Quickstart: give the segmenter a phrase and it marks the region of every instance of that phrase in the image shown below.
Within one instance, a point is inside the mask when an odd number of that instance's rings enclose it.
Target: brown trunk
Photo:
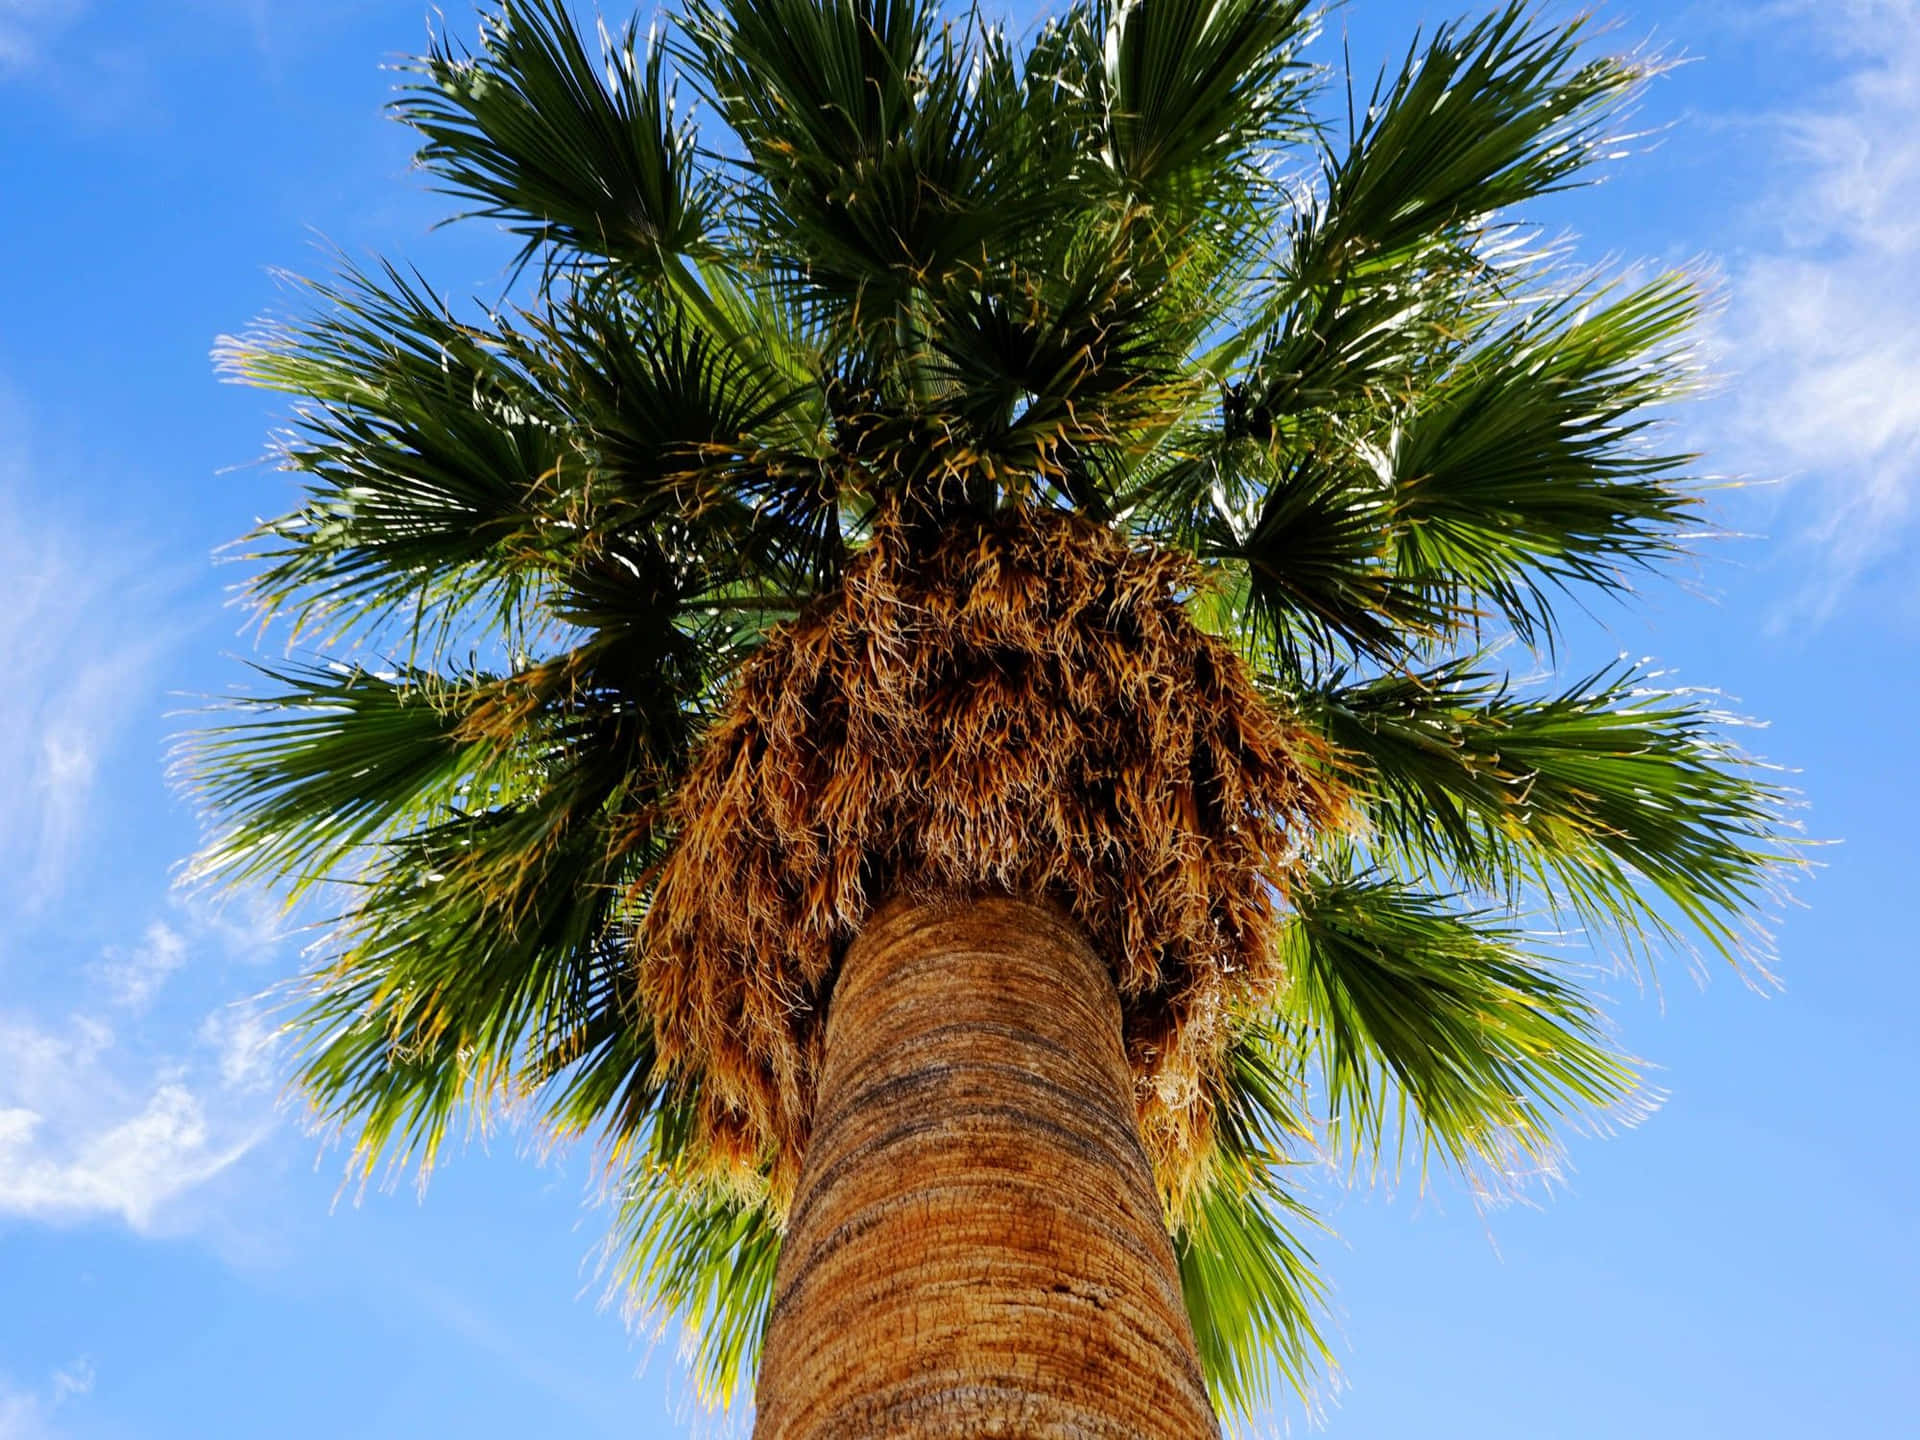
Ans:
[[[1115,986],[1078,927],[1055,907],[1007,898],[935,906],[895,905],[878,914],[850,950],[832,993],[814,1125],[779,1266],[758,1391],[756,1435],[764,1440],[864,1440],[868,1437],[979,1436],[1194,1440],[1217,1436],[1181,1295],[1176,1263],[1138,1131]]]

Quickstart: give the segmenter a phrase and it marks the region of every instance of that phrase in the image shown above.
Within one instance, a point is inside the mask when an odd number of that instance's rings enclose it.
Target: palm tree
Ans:
[[[1364,100],[1324,105],[1307,0],[1080,0],[1024,37],[921,0],[689,0],[665,41],[581,36],[560,0],[504,0],[472,53],[437,41],[394,102],[438,183],[522,245],[506,300],[456,311],[416,275],[386,264],[313,284],[302,316],[223,344],[230,375],[298,398],[280,456],[306,487],[298,508],[254,534],[252,600],[319,656],[270,666],[240,716],[197,741],[198,783],[222,823],[202,870],[331,897],[336,917],[303,984],[299,1086],[365,1160],[432,1163],[455,1116],[512,1113],[602,1143],[620,1192],[619,1273],[648,1307],[686,1318],[703,1390],[722,1399],[757,1368],[757,1424],[768,1437],[970,1433],[1207,1436],[1325,1358],[1292,1166],[1315,1152],[1364,1170],[1405,1152],[1494,1181],[1552,1162],[1556,1126],[1630,1112],[1638,1091],[1575,968],[1527,933],[1528,913],[1638,956],[1684,937],[1738,961],[1781,861],[1780,791],[1732,748],[1709,700],[1625,663],[1551,689],[1525,673],[1555,649],[1559,602],[1619,594],[1698,534],[1699,486],[1653,422],[1690,384],[1691,281],[1584,272],[1521,218],[1527,203],[1589,177],[1648,69],[1516,4],[1421,39]],[[706,124],[675,104],[674,73],[701,96]]]

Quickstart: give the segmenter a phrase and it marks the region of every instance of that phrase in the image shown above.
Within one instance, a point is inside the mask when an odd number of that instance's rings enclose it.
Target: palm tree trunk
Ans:
[[[1076,924],[1053,906],[1010,898],[929,905],[894,904],[878,914],[849,952],[832,994],[814,1125],[779,1265],[757,1396],[760,1440],[863,1440],[867,1437],[982,1436],[1192,1440],[1217,1436],[1182,1299],[1176,1262],[1138,1130],[1115,985]]]

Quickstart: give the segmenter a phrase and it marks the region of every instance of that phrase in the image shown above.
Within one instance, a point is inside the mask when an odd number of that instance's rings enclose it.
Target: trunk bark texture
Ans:
[[[1074,1437],[1083,1440],[1208,1440],[1217,1436],[1150,1167],[1140,1144],[1115,984],[1077,926],[1056,907],[1009,898],[885,908],[850,949],[831,996],[815,1120],[779,1265],[757,1396],[758,1440],[864,1440],[868,1437]]]

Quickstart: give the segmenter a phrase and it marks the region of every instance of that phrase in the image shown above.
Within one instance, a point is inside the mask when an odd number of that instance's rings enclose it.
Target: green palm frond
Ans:
[[[682,53],[749,154],[753,181],[745,196],[764,233],[767,258],[777,267],[793,268],[804,293],[829,308],[836,325],[857,334],[913,323],[903,311],[916,284],[983,261],[985,227],[999,223],[983,205],[992,156],[969,98],[966,71],[956,40],[927,0],[701,0],[690,6]]]
[[[359,906],[335,939],[339,958],[317,976],[299,1026],[313,1041],[300,1060],[299,1081],[321,1121],[349,1132],[368,1171],[381,1160],[430,1168],[457,1109],[468,1108],[483,1124],[489,1113],[527,1107],[555,1075],[599,1066],[598,1087],[613,1090],[640,1124],[646,1124],[659,1093],[644,1032],[623,1034],[615,1055],[591,1044],[596,1023],[620,1013],[621,949],[608,939],[609,917],[631,872],[630,856],[605,833],[618,827],[617,796],[600,797],[579,783],[535,801],[448,823],[389,852],[363,881]]]
[[[499,334],[460,322],[419,282],[386,265],[377,277],[347,269],[336,285],[311,285],[317,314],[222,342],[217,354],[224,373],[239,381],[301,397],[295,428],[278,450],[284,466],[308,477],[307,501],[298,511],[259,527],[246,557],[258,565],[249,590],[263,617],[346,638],[377,632],[399,616],[439,623],[443,637],[472,609],[506,624],[526,586],[535,585],[558,537],[537,500],[536,489],[562,465],[566,444],[557,419],[504,351]]]
[[[345,886],[354,899],[327,944],[336,958],[311,978],[296,1028],[309,1039],[298,1079],[319,1117],[350,1131],[369,1169],[382,1157],[430,1165],[457,1109],[520,1105],[551,1086],[550,1117],[558,1129],[610,1129],[614,1140],[647,1128],[658,1089],[649,1042],[624,1013],[617,989],[624,962],[614,917],[631,876],[658,856],[653,816],[676,744],[675,723],[595,694],[579,662],[506,677],[312,667],[267,672],[280,693],[237,701],[244,718],[199,736],[192,768],[210,779],[206,798],[233,822],[199,861],[227,880],[275,876],[295,894],[328,880]],[[592,1098],[591,1122],[578,1124],[584,1096]]]
[[[645,1297],[662,1322],[672,1316],[680,1323],[691,1368],[701,1398],[709,1404],[728,1405],[757,1368],[772,1297],[781,1233],[763,1205],[732,1198],[691,1195],[673,1183],[670,1174],[642,1172],[622,1197],[613,1271],[617,1287],[630,1297]]]
[[[1663,454],[1644,445],[1653,408],[1684,394],[1690,382],[1683,345],[1697,315],[1696,291],[1684,277],[1666,276],[1614,300],[1580,295],[1575,302],[1548,303],[1437,375],[1376,457],[1395,494],[1397,572],[1448,593],[1486,596],[1523,639],[1550,631],[1552,593],[1576,582],[1604,592],[1623,589],[1630,573],[1675,550],[1698,503],[1682,479],[1691,456]]]
[[[835,572],[842,557],[834,478],[821,464],[821,417],[817,384],[795,382],[784,373],[793,359],[762,339],[748,352],[714,332],[701,315],[669,291],[632,301],[573,293],[515,337],[521,361],[544,384],[567,419],[581,481],[569,489],[575,527],[595,545],[647,550],[664,598],[692,600],[731,587],[771,581],[783,593],[803,592]]]
[[[1636,666],[1618,665],[1552,694],[1521,695],[1506,677],[1468,658],[1420,674],[1394,674],[1330,686],[1295,700],[1335,744],[1363,802],[1373,848],[1382,861],[1417,878],[1433,877],[1517,904],[1530,892],[1567,911],[1598,935],[1617,935],[1636,953],[1652,941],[1672,940],[1682,923],[1731,959],[1750,951],[1752,917],[1764,908],[1792,848],[1780,833],[1789,797],[1780,785],[1724,738],[1736,722],[1698,692],[1663,690]]]
[[[1312,656],[1356,654],[1387,662],[1444,636],[1458,618],[1445,604],[1397,570],[1392,549],[1392,496],[1362,469],[1337,458],[1311,454],[1287,461],[1245,445],[1226,445],[1215,454],[1215,474],[1223,480],[1238,473],[1257,477],[1240,487],[1256,496],[1252,524],[1239,534],[1220,520],[1202,527],[1198,548],[1202,557],[1237,571],[1243,605],[1231,615],[1228,625],[1277,655],[1290,673],[1310,669]]]
[[[1287,1185],[1294,1155],[1308,1150],[1317,1140],[1302,1072],[1268,1015],[1244,1023],[1229,1051],[1217,1118],[1216,1172],[1174,1219],[1174,1235],[1184,1296],[1204,1372],[1229,1422],[1265,1412],[1277,1377],[1311,1404],[1317,1377],[1333,1365],[1322,1325],[1327,1290],[1314,1261],[1295,1231],[1320,1224]]]
[[[1547,1166],[1555,1153],[1554,1122],[1571,1117],[1620,1115],[1632,1106],[1638,1083],[1632,1063],[1608,1045],[1595,1004],[1571,975],[1524,949],[1520,932],[1499,914],[1459,909],[1451,897],[1426,894],[1381,872],[1360,870],[1336,850],[1315,883],[1295,897],[1296,914],[1282,936],[1294,980],[1280,1006],[1286,1030],[1323,1085],[1335,1144],[1358,1166],[1399,1140],[1466,1170],[1511,1179],[1520,1165]]]
[[[1571,182],[1605,154],[1620,103],[1646,76],[1644,65],[1585,53],[1583,20],[1560,28],[1541,24],[1525,4],[1511,4],[1475,25],[1443,25],[1426,44],[1416,42],[1391,84],[1374,91],[1342,154],[1324,148],[1321,185],[1294,214],[1278,278],[1264,304],[1268,328],[1247,330],[1241,347],[1254,347],[1243,384],[1246,412],[1268,425],[1396,397],[1422,368],[1459,345],[1489,308],[1500,310],[1510,274],[1528,269],[1533,252],[1517,244],[1510,211]]]
[[[1268,178],[1259,167],[1265,151],[1308,131],[1306,68],[1298,52],[1311,33],[1310,0],[1162,0],[1158,3],[1102,6],[1106,32],[1102,90],[1105,112],[1105,159],[1127,191],[1185,212],[1242,218],[1241,195],[1265,193]]]
[[[376,672],[339,664],[261,669],[276,693],[232,702],[246,718],[208,729],[195,738],[190,768],[205,778],[202,800],[231,823],[199,863],[239,881],[277,877],[297,894],[319,881],[352,869],[360,854],[380,842],[447,819],[464,805],[486,806],[503,790],[513,796],[529,788],[524,762],[513,746],[466,726],[494,680],[478,673],[453,680],[418,671]]]
[[[524,241],[522,260],[550,245],[654,271],[678,257],[703,254],[719,200],[718,188],[694,164],[694,136],[684,119],[676,119],[657,49],[642,55],[632,23],[616,41],[604,36],[604,63],[596,63],[559,0],[507,0],[497,15],[483,23],[481,52],[476,56],[441,42],[411,68],[418,79],[407,86],[392,109],[424,137],[417,161],[437,177],[444,191],[476,206],[466,214],[497,219]]]
[[[1394,82],[1371,99],[1344,158],[1328,161],[1327,196],[1296,239],[1291,270],[1307,283],[1378,269],[1439,247],[1453,247],[1483,232],[1491,217],[1564,186],[1607,150],[1623,98],[1643,80],[1644,65],[1590,52],[1585,46],[1586,19],[1559,26],[1541,23],[1530,6],[1516,0],[1475,24],[1445,24],[1426,42],[1416,40]]]
[[[338,959],[318,976],[300,1026],[315,1041],[303,1056],[299,1081],[322,1119],[351,1130],[368,1170],[381,1158],[430,1166],[458,1102],[484,1122],[490,1110],[540,1115],[557,1134],[595,1133],[623,1154],[653,1130],[663,1093],[649,1032],[626,1004],[622,910],[634,878],[659,859],[658,780],[609,760],[628,751],[617,733],[540,756],[541,784],[520,798],[497,794],[486,809],[465,810],[382,848],[352,883],[359,897],[333,940]]]
[[[1230,1420],[1260,1415],[1271,1405],[1276,1376],[1302,1396],[1311,1399],[1317,1377],[1331,1365],[1331,1350],[1320,1328],[1325,1289],[1314,1259],[1289,1226],[1315,1221],[1273,1181],[1263,1178],[1219,1180],[1202,1195],[1175,1238],[1182,1290],[1211,1394]]]

